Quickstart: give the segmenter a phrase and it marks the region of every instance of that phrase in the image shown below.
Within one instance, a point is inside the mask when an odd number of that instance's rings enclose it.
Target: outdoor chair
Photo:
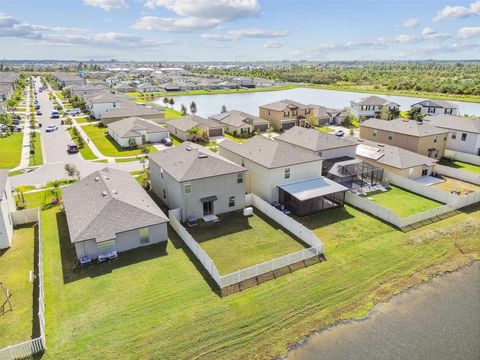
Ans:
[[[196,218],[192,216],[188,216],[190,217],[187,217],[187,224],[190,228],[191,227],[198,225],[198,222]]]

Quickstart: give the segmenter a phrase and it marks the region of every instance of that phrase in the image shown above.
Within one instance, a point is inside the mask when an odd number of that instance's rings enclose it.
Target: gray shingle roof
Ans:
[[[155,153],[149,154],[149,161],[154,162],[174,178],[177,182],[189,181],[216,176],[242,172],[247,170],[246,169],[219,155],[199,145],[189,142],[185,142],[180,145],[175,147],[159,151]]]
[[[449,108],[458,109],[458,105],[455,104],[446,100],[431,99],[427,99],[414,104],[411,106],[417,105],[421,105],[426,107],[430,107]]]
[[[9,171],[5,169],[0,169],[0,200],[2,200],[4,195],[6,185],[8,178]]]
[[[246,123],[252,125],[257,125],[268,124],[268,121],[259,118],[255,116],[241,111],[236,110],[233,110],[214,115],[209,117],[209,118],[224,124],[235,127],[240,127]]]
[[[287,99],[284,99],[279,101],[267,104],[261,106],[259,107],[278,111],[282,111],[288,108],[298,107],[300,109],[309,108],[310,106],[309,105],[305,105],[295,101]]]
[[[281,135],[275,138],[276,141],[282,141],[314,151],[320,151],[344,147],[355,146],[355,142],[351,140],[326,133],[313,129],[307,129],[299,126],[295,126],[286,131]]]
[[[153,115],[157,115],[160,117],[164,117],[164,111],[160,109],[155,109],[140,105],[130,105],[127,103],[121,103],[125,105],[124,107],[120,108],[109,109],[101,113],[100,118],[103,119],[122,117],[139,117]]]
[[[353,101],[355,104],[360,105],[382,106],[393,102],[381,97],[374,95],[359,99]],[[394,104],[399,105],[399,104],[394,103]]]
[[[216,121],[211,119],[206,119],[196,115],[192,114],[175,119],[169,120],[168,125],[172,126],[172,127],[184,132],[189,130],[192,128],[197,126],[201,124],[209,128],[213,128],[224,127]]]
[[[168,218],[130,174],[125,172],[109,168],[105,168],[89,175],[78,182],[65,188],[63,192],[63,198],[71,241],[73,243],[91,239],[95,239],[99,242],[116,238],[115,234],[131,230],[168,222]]]
[[[459,131],[463,131],[480,134],[480,118],[473,118],[460,116],[446,115],[436,115],[434,116],[427,116],[422,120],[429,124],[441,128],[455,130]]]
[[[389,121],[380,119],[372,119],[374,118],[363,121],[361,124],[361,127],[371,128],[418,137],[422,137],[427,136],[443,134],[449,132],[447,130],[435,127],[428,124],[419,122],[412,120],[401,119],[397,119]]]
[[[301,147],[290,144],[286,142],[273,140],[268,139],[262,136],[256,136],[243,143],[237,143],[227,139],[219,143],[219,147],[228,150],[267,168],[272,168],[288,166],[321,160],[318,156],[307,150]]]
[[[112,129],[117,135],[123,138],[130,137],[140,136],[143,134],[138,131],[142,131],[146,130],[147,134],[160,133],[169,131],[167,129],[150,121],[137,117],[131,117],[124,119],[108,124],[108,128]]]

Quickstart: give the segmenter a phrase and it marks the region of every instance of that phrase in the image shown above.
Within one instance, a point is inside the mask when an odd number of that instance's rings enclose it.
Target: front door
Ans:
[[[210,202],[204,202],[203,205],[203,214],[204,216],[213,214],[214,213],[213,210],[214,206],[213,205],[213,201],[208,201]]]

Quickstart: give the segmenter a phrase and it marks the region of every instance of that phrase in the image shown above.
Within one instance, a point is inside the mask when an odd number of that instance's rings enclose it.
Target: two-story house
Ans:
[[[473,118],[449,115],[436,115],[434,116],[427,116],[422,120],[427,124],[450,131],[450,134],[447,140],[446,149],[480,156],[480,118]]]
[[[448,101],[444,100],[428,99],[411,105],[411,108],[420,108],[421,113],[429,115],[451,115],[458,116],[459,112],[458,105]]]
[[[11,192],[11,188],[8,177],[8,170],[0,169],[0,249],[2,249],[10,247],[13,234],[13,223],[12,219],[11,214],[15,209],[15,202],[13,196]]]
[[[268,120],[271,126],[275,130],[287,130],[296,125],[304,126],[308,121],[307,117],[313,114],[313,107],[310,105],[305,105],[288,99],[284,99],[276,102],[260,106],[259,109],[259,117],[263,119]]]
[[[118,108],[122,108],[122,102],[126,101],[126,99],[116,96],[112,94],[104,93],[94,94],[91,96],[85,96],[87,105],[87,108],[90,112],[93,117],[97,119],[100,118],[100,115],[107,110]]]
[[[159,151],[149,155],[150,173],[150,179],[153,191],[170,209],[181,208],[181,220],[186,221],[188,217],[198,218],[239,210],[245,207],[245,175],[246,169],[223,157],[199,145],[189,142],[185,142],[178,146]]]
[[[389,121],[374,119],[369,119],[361,123],[360,132],[360,137],[364,139],[395,146],[437,159],[441,158],[444,154],[446,146],[449,130],[438,128],[428,124],[412,120],[402,119],[397,119]]]
[[[371,118],[378,118],[380,115],[382,109],[387,106],[390,111],[399,110],[400,105],[381,97],[374,95],[363,98],[354,100],[351,101],[351,113],[359,119],[362,118],[368,119]]]

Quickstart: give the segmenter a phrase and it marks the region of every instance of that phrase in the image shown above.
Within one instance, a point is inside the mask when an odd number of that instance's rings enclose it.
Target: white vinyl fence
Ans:
[[[436,164],[434,168],[434,172],[452,178],[467,182],[478,185],[480,185],[480,174],[476,174],[471,172],[442,165]]]
[[[32,218],[34,211],[36,214],[36,221],[38,221],[38,275],[37,273],[39,290],[38,304],[39,308],[38,314],[40,329],[40,336],[36,338],[0,349],[0,360],[7,360],[22,359],[30,357],[34,354],[45,351],[46,350],[45,315],[44,290],[43,250],[42,233],[41,223],[40,209],[27,209],[28,211],[23,210],[15,213],[23,212],[23,218],[26,224],[32,222]],[[20,214],[18,219],[22,219],[22,214]]]
[[[445,157],[449,157],[459,161],[465,162],[480,166],[480,156],[475,155],[466,153],[449,150],[447,149],[444,154]]]
[[[252,205],[310,246],[311,247],[266,262],[248,267],[226,275],[220,275],[213,261],[180,223],[176,216],[180,213],[175,210],[169,212],[170,223],[175,230],[220,288],[224,288],[238,283],[282,268],[319,255],[323,253],[323,244],[320,240],[313,232],[253,194],[248,194],[246,200],[248,205]]]

